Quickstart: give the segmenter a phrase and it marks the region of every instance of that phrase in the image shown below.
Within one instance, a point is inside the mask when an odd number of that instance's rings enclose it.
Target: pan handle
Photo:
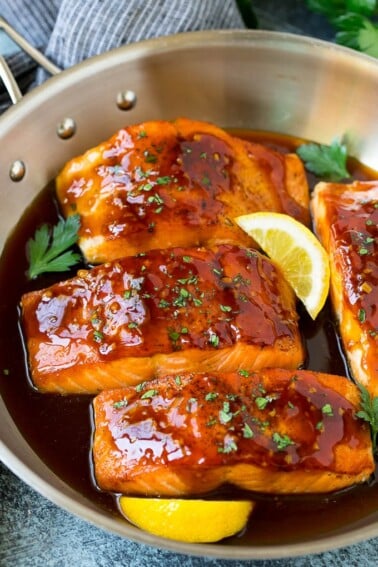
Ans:
[[[16,81],[4,57],[0,55],[0,77],[10,97],[13,104],[15,104],[21,100],[22,94]]]
[[[24,51],[36,62],[52,75],[58,74],[61,70],[60,68],[53,63],[38,50],[33,46],[6,22],[4,18],[0,16],[0,30],[2,30]],[[12,73],[5,59],[0,54],[0,77],[11,99],[13,104],[17,103],[22,98],[22,94]]]

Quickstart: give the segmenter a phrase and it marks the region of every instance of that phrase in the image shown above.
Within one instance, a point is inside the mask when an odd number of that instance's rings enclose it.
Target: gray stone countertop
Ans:
[[[122,566],[135,567],[145,566],[152,567],[163,565],[167,567],[244,567],[248,565],[257,565],[261,567],[326,567],[377,566],[378,548],[378,538],[363,542],[341,549],[304,557],[277,560],[245,561],[219,560],[181,555],[142,545],[113,535],[93,526],[61,509],[30,488],[0,463],[0,567],[118,567]],[[253,4],[259,19],[261,28],[288,31],[294,33],[301,33],[328,40],[332,38],[332,30],[322,18],[307,11],[303,1],[293,0],[280,1],[276,0],[254,0]]]

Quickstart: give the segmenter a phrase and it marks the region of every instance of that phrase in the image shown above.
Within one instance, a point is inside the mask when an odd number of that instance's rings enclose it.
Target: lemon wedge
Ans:
[[[329,260],[327,253],[313,233],[305,226],[291,217],[285,214],[269,212],[258,212],[237,217],[235,221],[241,228],[257,242],[262,249],[280,268],[285,278],[292,287],[297,297],[301,300],[311,317],[315,319],[323,307],[328,295],[330,275]]]
[[[129,521],[141,529],[158,536],[178,541],[194,543],[206,543],[215,542],[238,533],[243,529],[254,506],[254,502],[246,501],[218,501],[153,498],[119,496],[119,509]]]

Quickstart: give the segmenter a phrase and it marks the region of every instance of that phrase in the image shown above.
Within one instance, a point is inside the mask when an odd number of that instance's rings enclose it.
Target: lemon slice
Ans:
[[[305,226],[291,217],[285,214],[269,212],[259,212],[240,216],[235,219],[236,223],[258,243],[262,249],[281,269],[285,278],[291,285],[296,295],[303,303],[310,316],[315,319],[322,308],[328,296],[330,275],[329,260],[327,253],[313,233]]]
[[[120,510],[129,521],[140,528],[152,534],[166,538],[184,542],[197,543],[215,542],[240,532],[245,526],[255,503],[248,501],[215,501],[134,497],[120,496],[119,501]]]

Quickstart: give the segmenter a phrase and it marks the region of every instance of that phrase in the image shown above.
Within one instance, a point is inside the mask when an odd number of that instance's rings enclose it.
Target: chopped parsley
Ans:
[[[274,432],[272,436],[272,440],[276,445],[278,451],[282,451],[286,449],[288,446],[293,445],[295,444],[291,438],[287,435],[286,434],[282,435],[277,432]]]
[[[103,333],[97,330],[96,329],[93,333],[94,340],[97,342],[101,342],[104,336]]]
[[[158,394],[158,391],[155,389],[150,389],[148,390],[142,394],[141,399],[148,399],[153,397]]]
[[[153,154],[147,150],[143,152],[145,153],[144,154],[145,162],[148,163],[156,163],[157,161],[157,156]]]
[[[149,196],[147,200],[150,203],[155,203],[161,205],[165,202],[164,201],[159,194],[155,193],[155,194]]]
[[[114,408],[116,409],[120,409],[127,406],[128,402],[127,399],[122,399],[122,400],[114,402],[113,405]]]
[[[212,333],[209,338],[209,343],[214,347],[218,347],[219,345],[220,340],[218,335],[214,333]]]
[[[162,185],[170,183],[172,177],[168,176],[157,177],[156,181],[158,185]]]
[[[243,437],[247,439],[251,439],[254,435],[253,431],[250,426],[246,423],[245,423],[242,430],[243,436]]]
[[[239,375],[243,376],[244,377],[249,377],[249,371],[244,369],[240,369],[239,371]]]
[[[168,330],[168,335],[170,339],[174,342],[178,341],[178,340],[180,337],[180,333],[172,329],[170,330]]]
[[[211,401],[216,400],[219,394],[215,392],[210,392],[206,394],[205,399],[207,401]]]
[[[250,285],[251,283],[250,279],[246,278],[245,278],[240,274],[238,274],[232,278],[232,281],[234,285]]]
[[[233,414],[230,410],[230,406],[229,402],[225,402],[223,403],[223,407],[219,412],[219,417],[220,421],[222,424],[226,424],[230,422],[233,418]]]
[[[235,441],[233,439],[231,440],[226,440],[226,441],[223,447],[218,447],[218,453],[228,454],[232,452],[236,452],[238,449],[238,447]]]
[[[276,396],[272,395],[269,395],[265,396],[259,396],[255,398],[255,402],[258,408],[261,410],[265,409],[267,405],[271,402],[276,399]]]
[[[358,318],[361,323],[364,323],[366,320],[366,312],[365,310],[361,308],[358,312]]]
[[[332,406],[328,403],[322,407],[322,411],[323,415],[324,415],[332,417],[334,414],[333,415],[333,410]]]
[[[141,191],[142,190],[145,191],[149,192],[148,191],[152,190],[153,186],[151,183],[146,183],[140,186]]]

